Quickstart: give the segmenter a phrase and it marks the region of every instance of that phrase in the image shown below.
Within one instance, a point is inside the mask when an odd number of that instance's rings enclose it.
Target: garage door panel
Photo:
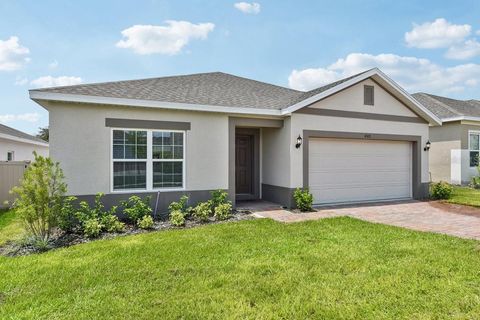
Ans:
[[[312,182],[309,186],[313,187],[317,185],[315,182],[319,181],[318,185],[352,184],[355,184],[355,181],[359,181],[363,184],[366,185],[370,183],[381,183],[385,186],[393,181],[396,183],[401,183],[405,185],[409,185],[410,181],[408,176],[409,170],[402,170],[395,172],[380,171],[374,172],[375,171],[361,172],[355,172],[345,173],[334,175],[328,172],[320,172],[311,174]],[[377,173],[383,173],[381,174],[375,174]]]
[[[316,204],[342,202],[352,202],[407,198],[411,197],[411,167],[412,163],[411,152],[411,143],[407,142],[361,140],[349,139],[311,139],[309,143],[309,185]]]

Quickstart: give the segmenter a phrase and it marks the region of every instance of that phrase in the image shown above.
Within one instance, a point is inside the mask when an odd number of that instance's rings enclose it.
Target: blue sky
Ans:
[[[48,125],[48,113],[28,98],[28,89],[34,87],[119,80],[214,71],[221,71],[297,89],[307,90],[373,66],[379,67],[411,92],[422,91],[459,98],[480,98],[480,1],[474,1],[268,1],[258,0],[241,4],[235,1],[41,1],[1,0],[0,5],[0,122],[30,133],[35,133],[38,127]]]

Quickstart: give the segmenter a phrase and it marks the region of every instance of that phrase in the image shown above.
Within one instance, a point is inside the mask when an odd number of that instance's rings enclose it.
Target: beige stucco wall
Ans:
[[[7,153],[14,150],[14,161],[33,161],[34,157],[33,152],[36,151],[40,155],[45,157],[49,155],[49,149],[48,147],[32,144],[15,141],[0,138],[0,161],[7,161]]]
[[[228,117],[222,114],[181,111],[175,111],[147,108],[58,103],[51,103],[48,105],[50,124],[50,148],[52,158],[60,162],[65,174],[68,185],[69,194],[80,195],[89,195],[99,192],[110,193],[111,169],[111,128],[105,127],[105,118],[114,118],[148,120],[191,122],[191,129],[186,134],[186,190],[192,191],[197,190],[228,189]]]
[[[262,128],[262,173],[261,182],[265,184],[284,187],[289,187],[290,185],[290,164],[290,127],[291,123],[290,118],[286,118],[282,128]]]
[[[401,116],[416,117],[415,113],[414,113],[404,105],[392,96],[392,95],[370,79],[365,80],[319,102],[312,105],[311,108],[316,108],[347,111],[356,112],[375,113]],[[364,85],[374,86],[374,106],[364,105]]]
[[[431,127],[429,131],[430,139],[431,143],[429,163],[432,181],[436,182],[441,181],[452,182],[452,173],[454,177],[461,175],[461,172],[455,172],[457,169],[454,164],[452,168],[452,156],[455,162],[456,153],[451,150],[461,150],[461,128],[460,123],[445,123],[441,126]],[[462,170],[459,166],[457,170]]]
[[[432,175],[432,181],[438,181],[443,180],[452,183],[461,184],[466,184],[470,182],[471,177],[478,175],[477,167],[470,167],[469,150],[468,141],[469,143],[469,131],[480,131],[480,123],[470,121],[464,122],[457,121],[445,123],[440,127],[434,127],[430,128],[430,138],[432,142],[430,164]]]

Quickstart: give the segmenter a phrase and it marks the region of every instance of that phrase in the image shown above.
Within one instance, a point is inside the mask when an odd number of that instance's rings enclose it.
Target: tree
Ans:
[[[49,126],[41,128],[40,126],[39,131],[36,136],[36,137],[40,138],[45,141],[48,142],[49,140]]]
[[[51,158],[46,158],[38,155],[34,151],[35,159],[25,172],[22,180],[20,186],[12,188],[12,193],[18,195],[13,205],[16,211],[21,217],[27,232],[31,234],[36,240],[46,242],[49,240],[52,228],[56,226],[58,218],[61,214],[63,199],[67,189],[67,185],[64,181],[64,174],[58,162],[54,163]]]

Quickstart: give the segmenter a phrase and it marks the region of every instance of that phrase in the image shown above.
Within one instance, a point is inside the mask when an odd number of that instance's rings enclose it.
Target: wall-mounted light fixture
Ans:
[[[424,151],[429,151],[429,150],[431,146],[431,142],[428,140],[426,143],[425,148],[424,146]]]
[[[296,145],[295,146],[297,149],[300,148],[301,144],[302,146],[302,137],[299,135],[297,139]]]

